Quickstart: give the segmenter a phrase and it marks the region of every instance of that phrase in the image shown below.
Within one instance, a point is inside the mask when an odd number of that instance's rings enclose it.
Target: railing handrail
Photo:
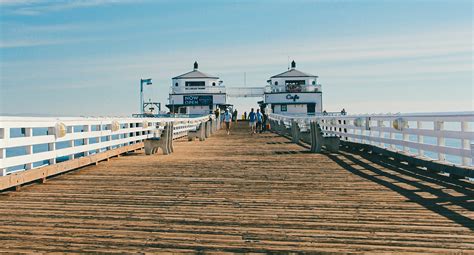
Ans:
[[[269,114],[270,118],[278,121],[282,120],[286,126],[290,126],[291,121],[296,121],[302,130],[306,129],[310,121],[318,121],[324,133],[340,136],[344,140],[358,143],[374,145],[382,148],[411,154],[415,157],[429,157],[439,161],[448,162],[446,155],[462,158],[460,163],[451,162],[457,165],[472,166],[474,155],[474,132],[472,128],[474,125],[474,112],[467,111],[465,112],[419,113],[375,114],[365,114],[343,115],[326,116],[322,115],[312,116],[296,116],[277,114]],[[454,147],[446,145],[446,139],[455,139],[461,146]],[[455,129],[446,128],[445,123],[452,123],[458,123],[459,128]],[[426,143],[427,136],[434,141],[432,143]],[[437,153],[437,158],[432,155]],[[412,126],[408,125],[412,122]],[[432,156],[428,156],[429,152]]]
[[[201,123],[216,118],[212,115],[190,117],[150,117],[145,118],[123,117],[32,117],[0,116],[0,177],[12,172],[7,169],[14,167],[25,166],[23,170],[34,169],[34,163],[47,161],[51,164],[56,164],[56,158],[67,156],[72,159],[78,154],[88,155],[92,153],[97,153],[117,147],[138,143],[148,138],[155,137],[164,127],[167,122],[175,122],[173,133],[175,138],[183,137],[191,130]],[[11,150],[22,146],[26,154],[7,157],[7,150]],[[21,129],[22,137],[11,137],[11,131],[15,129]],[[34,152],[34,146],[47,146],[47,151]],[[34,129],[47,129],[47,133],[34,134]],[[57,143],[64,143],[69,143],[66,148],[58,148]],[[76,127],[83,127],[77,132]]]

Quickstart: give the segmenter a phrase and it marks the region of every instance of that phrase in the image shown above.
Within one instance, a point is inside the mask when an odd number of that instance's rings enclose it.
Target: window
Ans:
[[[278,81],[276,81],[275,80],[274,85],[278,85]]]
[[[216,86],[216,83],[214,82],[213,81],[212,86]]]
[[[301,92],[302,90],[302,86],[306,85],[305,84],[305,80],[286,80],[285,82],[286,86],[286,90],[289,92]]]
[[[281,112],[287,112],[287,105],[281,105]]]
[[[187,81],[186,83],[185,81],[185,86],[188,87],[205,87],[205,82],[203,81]]]
[[[176,81],[175,86],[178,87],[178,83]]]
[[[316,81],[312,81],[312,85],[316,85]]]

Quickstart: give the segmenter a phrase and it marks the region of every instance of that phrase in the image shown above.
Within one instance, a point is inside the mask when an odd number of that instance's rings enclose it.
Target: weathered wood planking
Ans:
[[[100,161],[107,160],[111,157],[119,156],[121,154],[143,148],[143,142],[141,142],[98,153],[88,156],[66,161],[52,165],[42,167],[21,172],[14,173],[6,176],[0,176],[0,191],[13,187],[17,187],[18,190],[21,185],[32,182],[32,181],[41,180],[45,182],[47,177],[53,176],[62,173],[92,164],[96,164]]]
[[[162,252],[312,252],[433,253],[474,252],[473,211],[473,188],[471,184],[420,171],[361,155],[345,152],[338,154],[305,154],[306,149],[290,143],[288,139],[271,134],[251,136],[241,127],[229,136],[221,131],[204,142],[176,142],[174,154],[146,156],[141,152],[113,159],[106,163],[87,167],[53,179],[43,184],[33,185],[19,191],[0,194],[0,252],[115,252],[120,253],[143,252],[155,253]]]

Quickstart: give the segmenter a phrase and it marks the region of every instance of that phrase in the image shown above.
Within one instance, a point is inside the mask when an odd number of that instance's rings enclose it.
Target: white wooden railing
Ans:
[[[144,139],[158,136],[167,122],[174,122],[174,139],[186,136],[189,130],[195,129],[197,125],[215,116],[205,116],[189,118],[125,118],[121,117],[93,118],[82,117],[78,118],[54,118],[32,117],[0,117],[0,176],[4,176],[12,173],[31,169],[42,166],[55,164],[58,159],[64,160],[91,155],[116,148],[142,142]]]
[[[427,113],[405,114],[377,114],[326,116],[298,116],[270,114],[270,118],[278,121],[283,120],[288,128],[292,120],[296,121],[302,130],[307,129],[310,121],[318,121],[325,133],[339,136],[343,140],[377,146],[385,149],[402,152],[418,157],[429,158],[458,165],[467,166],[473,166],[474,150],[474,112],[458,112],[454,113]]]

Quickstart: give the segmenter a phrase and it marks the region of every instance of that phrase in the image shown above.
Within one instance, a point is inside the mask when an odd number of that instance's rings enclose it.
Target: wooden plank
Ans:
[[[0,176],[0,191],[34,181],[39,180],[45,180],[45,178],[62,173],[72,170],[98,162],[102,160],[107,160],[112,157],[131,151],[137,150],[143,147],[143,143],[139,143],[121,147],[111,150],[76,159],[63,162],[52,165],[42,167],[24,171],[15,173],[5,176]]]
[[[422,171],[393,160],[365,153],[345,151],[329,154],[309,154],[306,148],[293,144],[286,138],[269,133],[250,136],[247,123],[234,125],[229,136],[221,130],[204,142],[176,141],[174,154],[145,156],[143,151],[84,168],[53,179],[42,185],[30,185],[17,192],[0,192],[0,252],[13,253],[33,252],[92,253],[155,253],[166,252],[219,253],[231,252],[286,253],[296,252],[387,253],[474,253],[474,209],[472,203],[474,187],[469,183]],[[89,162],[96,162],[107,157],[96,157]]]

